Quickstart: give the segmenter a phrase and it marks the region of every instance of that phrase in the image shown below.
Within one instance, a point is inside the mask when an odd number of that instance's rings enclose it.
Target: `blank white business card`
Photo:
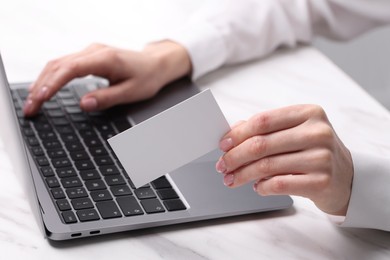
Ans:
[[[217,148],[220,140],[230,129],[229,125],[213,96],[210,90],[206,90],[139,124],[107,140],[124,168],[137,188],[190,162]]]

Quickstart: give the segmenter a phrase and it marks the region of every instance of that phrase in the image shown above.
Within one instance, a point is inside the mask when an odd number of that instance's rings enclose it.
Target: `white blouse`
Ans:
[[[188,50],[193,65],[192,78],[196,79],[209,72],[226,64],[234,64],[264,57],[281,46],[293,47],[300,43],[310,43],[314,36],[319,35],[338,40],[350,39],[372,28],[390,23],[390,0],[210,0],[197,12],[178,30],[171,34],[168,38],[181,44]],[[352,193],[347,214],[341,225],[347,227],[359,227],[380,229],[390,231],[390,158],[383,158],[373,155],[366,155],[351,150],[354,163],[354,175]]]

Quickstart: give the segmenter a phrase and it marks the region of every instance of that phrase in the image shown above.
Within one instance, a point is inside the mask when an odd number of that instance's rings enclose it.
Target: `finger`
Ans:
[[[107,88],[99,89],[91,92],[82,97],[80,102],[80,106],[84,111],[89,112],[101,110],[117,105],[131,102],[137,98],[131,95],[133,89],[134,89],[133,85],[131,81],[126,81],[115,85],[111,86]]]
[[[324,174],[320,174],[300,175],[291,174],[283,175],[278,175],[268,179],[264,179],[254,184],[254,190],[260,195],[266,196],[267,195],[292,195],[301,196],[309,198],[315,197],[317,193],[323,189],[324,183],[329,183],[329,176]]]
[[[81,51],[75,53],[69,54],[49,62],[46,65],[38,77],[37,80],[30,85],[29,89],[30,93],[34,91],[36,87],[42,87],[42,82],[45,82],[44,78],[45,79],[51,71],[55,70],[55,68],[64,62],[93,53],[94,52],[108,47],[102,44],[95,43],[88,46],[88,47]]]
[[[106,109],[113,106],[123,104],[130,103],[147,99],[151,97],[156,93],[153,89],[145,87],[145,85],[142,86],[146,88],[140,89],[140,83],[132,79],[130,79],[106,88],[96,90],[85,95],[81,100],[80,105],[82,109],[89,112]]]
[[[242,124],[228,132],[222,139],[219,146],[222,147],[225,152],[249,138],[258,135],[266,134],[294,127],[304,122],[314,115],[325,115],[321,107],[313,105],[296,105],[282,108],[263,112],[256,115],[251,118],[245,123]]]
[[[299,152],[282,154],[266,157],[244,166],[224,176],[224,179],[230,180],[230,183],[223,182],[230,187],[237,187],[255,180],[262,180],[270,178],[277,175],[290,174],[309,174],[315,171],[326,172],[329,162],[329,151],[325,149],[313,149]],[[232,176],[226,176],[228,175],[234,175]]]
[[[108,74],[111,68],[112,70],[112,65],[109,59],[106,55],[100,55],[100,51],[86,56],[79,57],[71,60],[66,61],[55,71],[50,73],[46,76],[45,81],[40,89],[37,87],[35,92],[32,92],[30,98],[33,103],[27,110],[25,107],[25,115],[31,115],[35,114],[44,101],[49,99],[64,85],[71,80],[77,77],[81,77],[86,76],[92,74],[99,76],[107,77]]]
[[[268,156],[279,154],[289,153],[313,148],[314,147],[329,147],[332,143],[333,130],[326,122],[317,122],[314,124],[307,122],[296,127],[265,135],[259,135],[251,137],[227,152],[221,157],[217,169],[224,174],[235,170],[243,166],[252,162]]]

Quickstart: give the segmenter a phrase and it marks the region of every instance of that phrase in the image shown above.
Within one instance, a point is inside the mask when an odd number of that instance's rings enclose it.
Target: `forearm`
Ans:
[[[300,43],[310,43],[315,35],[321,35],[337,39],[349,39],[371,28],[390,22],[390,2],[379,0],[357,0],[351,1],[329,0],[246,0],[242,1],[228,0],[207,2],[203,9],[193,15],[183,27],[176,33],[169,36],[170,39],[179,43],[186,48],[191,58],[193,66],[192,77],[195,79],[225,64],[233,64],[263,57],[269,54],[281,46],[293,47]]]

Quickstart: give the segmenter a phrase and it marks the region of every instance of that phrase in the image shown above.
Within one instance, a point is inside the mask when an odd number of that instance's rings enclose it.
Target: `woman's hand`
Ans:
[[[315,105],[296,105],[257,114],[245,122],[241,122],[232,128],[222,139],[220,143],[220,149],[225,152],[216,165],[217,171],[224,173],[224,182],[226,186],[235,187],[242,185],[255,180],[254,189],[259,195],[280,195],[284,194],[304,196],[310,199],[324,212],[335,215],[345,215],[347,210],[350,196],[353,174],[353,165],[350,153],[335,133],[323,109]]]
[[[115,105],[132,102],[149,98],[156,94],[164,85],[191,72],[191,64],[190,59],[186,51],[181,45],[168,41],[163,41],[147,45],[143,51],[139,52],[115,48],[99,44],[94,44],[82,51],[52,61],[48,63],[37,79],[30,87],[30,94],[27,100],[24,109],[25,116],[32,116],[37,113],[43,102],[48,100],[61,88],[72,79],[89,75],[101,76],[109,80],[110,84],[109,88],[101,89],[91,92],[82,97],[80,104],[82,109],[89,112],[92,111],[105,109]]]

